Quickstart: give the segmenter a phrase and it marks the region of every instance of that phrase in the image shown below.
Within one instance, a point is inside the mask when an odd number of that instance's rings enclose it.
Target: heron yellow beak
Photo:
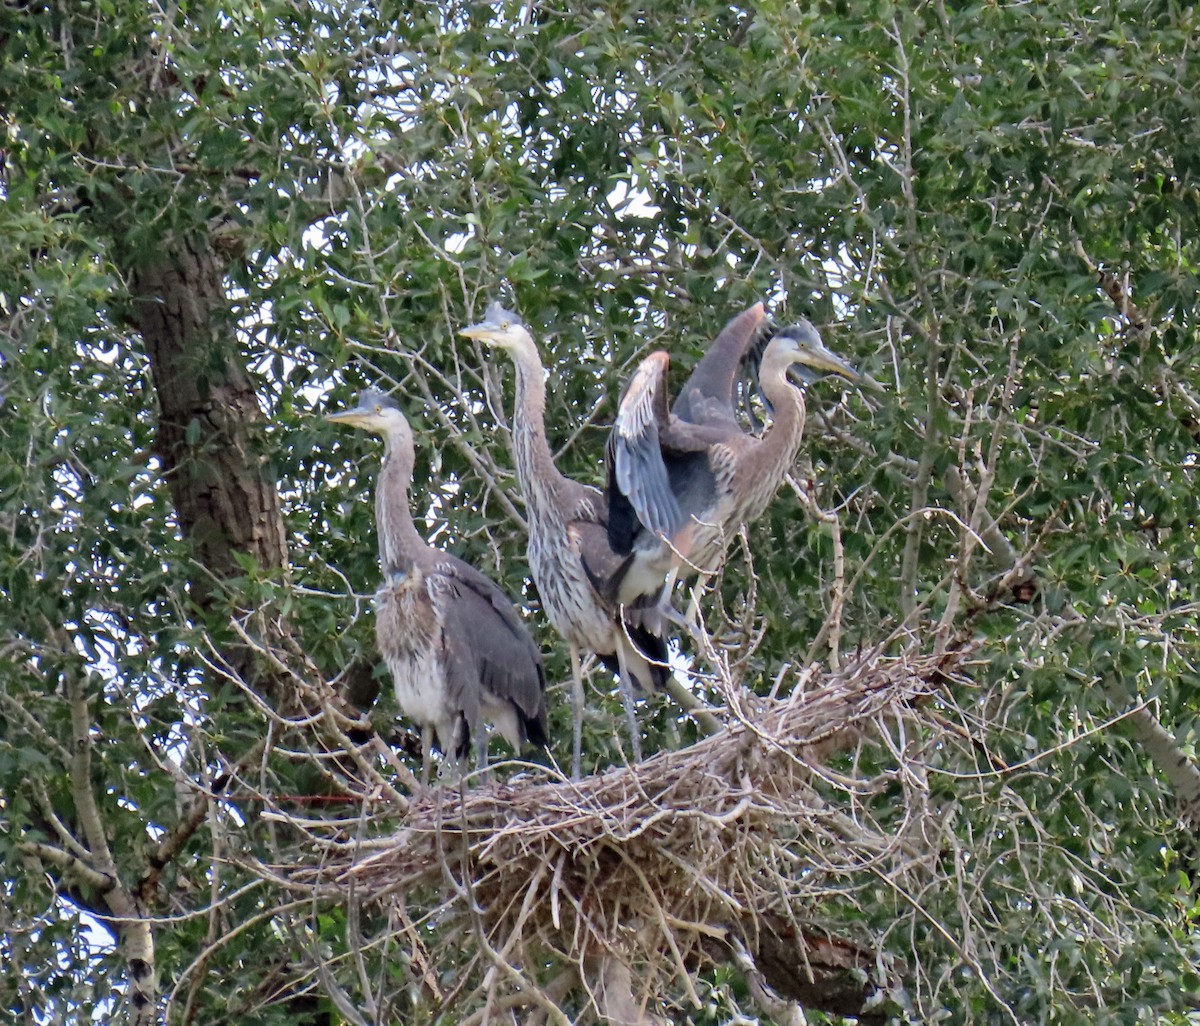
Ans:
[[[324,420],[331,423],[361,428],[369,429],[374,415],[372,411],[368,411],[358,407],[352,409],[324,415]]]
[[[501,331],[500,326],[484,321],[459,329],[459,334],[466,337],[488,342]]]
[[[852,364],[819,342],[807,344],[802,351],[801,360],[804,366],[820,374],[835,374],[854,382],[860,382],[863,376]]]

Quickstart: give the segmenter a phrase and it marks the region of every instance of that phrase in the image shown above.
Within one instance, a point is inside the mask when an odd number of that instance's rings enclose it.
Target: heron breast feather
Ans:
[[[410,576],[404,585],[380,587],[375,596],[377,645],[388,662],[432,657],[439,631],[437,615],[426,589],[414,587]]]
[[[450,709],[446,699],[448,690],[443,670],[432,649],[428,649],[393,658],[385,656],[392,676],[398,705],[403,715],[420,725],[433,725],[441,737],[446,724],[453,722],[457,711]]]

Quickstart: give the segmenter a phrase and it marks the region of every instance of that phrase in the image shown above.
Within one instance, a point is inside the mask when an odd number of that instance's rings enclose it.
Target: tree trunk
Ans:
[[[221,583],[245,573],[238,556],[247,556],[264,569],[282,571],[287,565],[286,541],[276,485],[265,475],[260,430],[264,415],[241,357],[225,293],[222,270],[207,238],[171,239],[148,260],[128,268],[135,322],[144,339],[160,410],[155,450],[162,463],[182,533],[191,545],[197,566],[191,577],[191,594],[202,609],[210,609],[218,599]],[[231,646],[226,656],[235,673],[270,700],[287,705],[288,697],[278,676],[243,646]],[[263,642],[274,643],[278,638],[264,637]]]
[[[283,568],[286,563],[286,545],[276,485],[266,478],[254,431],[263,419],[250,378],[241,362],[222,281],[222,272],[207,241],[194,238],[169,244],[148,263],[130,269],[136,322],[144,338],[160,409],[157,444],[183,533],[191,542],[198,562],[219,580],[242,573],[234,553],[247,554],[265,568]],[[208,595],[212,584],[196,579],[200,595]]]

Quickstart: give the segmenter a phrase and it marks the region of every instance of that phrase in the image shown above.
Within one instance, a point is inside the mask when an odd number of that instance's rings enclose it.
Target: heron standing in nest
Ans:
[[[459,558],[428,545],[414,525],[408,502],[415,456],[412,429],[396,401],[373,388],[362,393],[355,408],[326,416],[328,421],[370,431],[384,438],[385,453],[376,488],[375,505],[383,583],[375,597],[377,645],[391,673],[400,710],[420,727],[422,735],[422,783],[428,785],[433,745],[461,765],[475,739],[479,769],[487,768],[487,735],[482,721],[490,721],[518,753],[524,744],[547,746],[545,679],[540,654],[509,598],[496,583]]]
[[[526,505],[529,526],[528,555],[532,574],[549,621],[569,644],[572,676],[573,733],[572,774],[577,779],[581,770],[582,724],[584,697],[580,651],[593,651],[610,670],[617,673],[635,762],[641,760],[640,734],[634,707],[634,685],[647,692],[665,688],[671,676],[667,646],[656,608],[664,579],[646,581],[642,588],[624,588],[620,603],[614,597],[630,565],[627,553],[615,553],[609,539],[607,495],[566,477],[557,468],[547,440],[544,419],[546,399],[545,372],[532,335],[517,316],[494,302],[481,322],[462,329],[461,334],[507,352],[516,369],[516,399],[511,431],[513,458]]]

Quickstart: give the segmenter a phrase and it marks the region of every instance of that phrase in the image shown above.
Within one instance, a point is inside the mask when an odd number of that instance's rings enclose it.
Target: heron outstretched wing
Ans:
[[[678,395],[671,411],[674,418],[697,425],[738,427],[733,402],[739,366],[757,339],[766,316],[764,305],[758,302],[729,321],[694,368]]]
[[[667,412],[665,376],[669,361],[666,353],[656,352],[645,358],[632,377],[623,398],[608,442],[609,488],[609,537],[619,554],[630,551],[642,530],[671,541],[690,520],[709,509],[716,497],[717,481],[711,457],[717,447],[742,434],[735,421],[726,424],[718,418],[697,425]]]
[[[669,538],[683,525],[683,514],[674,495],[663,455],[660,428],[667,426],[666,380],[669,358],[665,352],[651,353],[643,360],[628,383],[608,443],[610,486],[610,537],[617,552],[627,552],[637,525],[630,520],[630,512],[618,497],[627,499],[637,522],[656,535]]]

